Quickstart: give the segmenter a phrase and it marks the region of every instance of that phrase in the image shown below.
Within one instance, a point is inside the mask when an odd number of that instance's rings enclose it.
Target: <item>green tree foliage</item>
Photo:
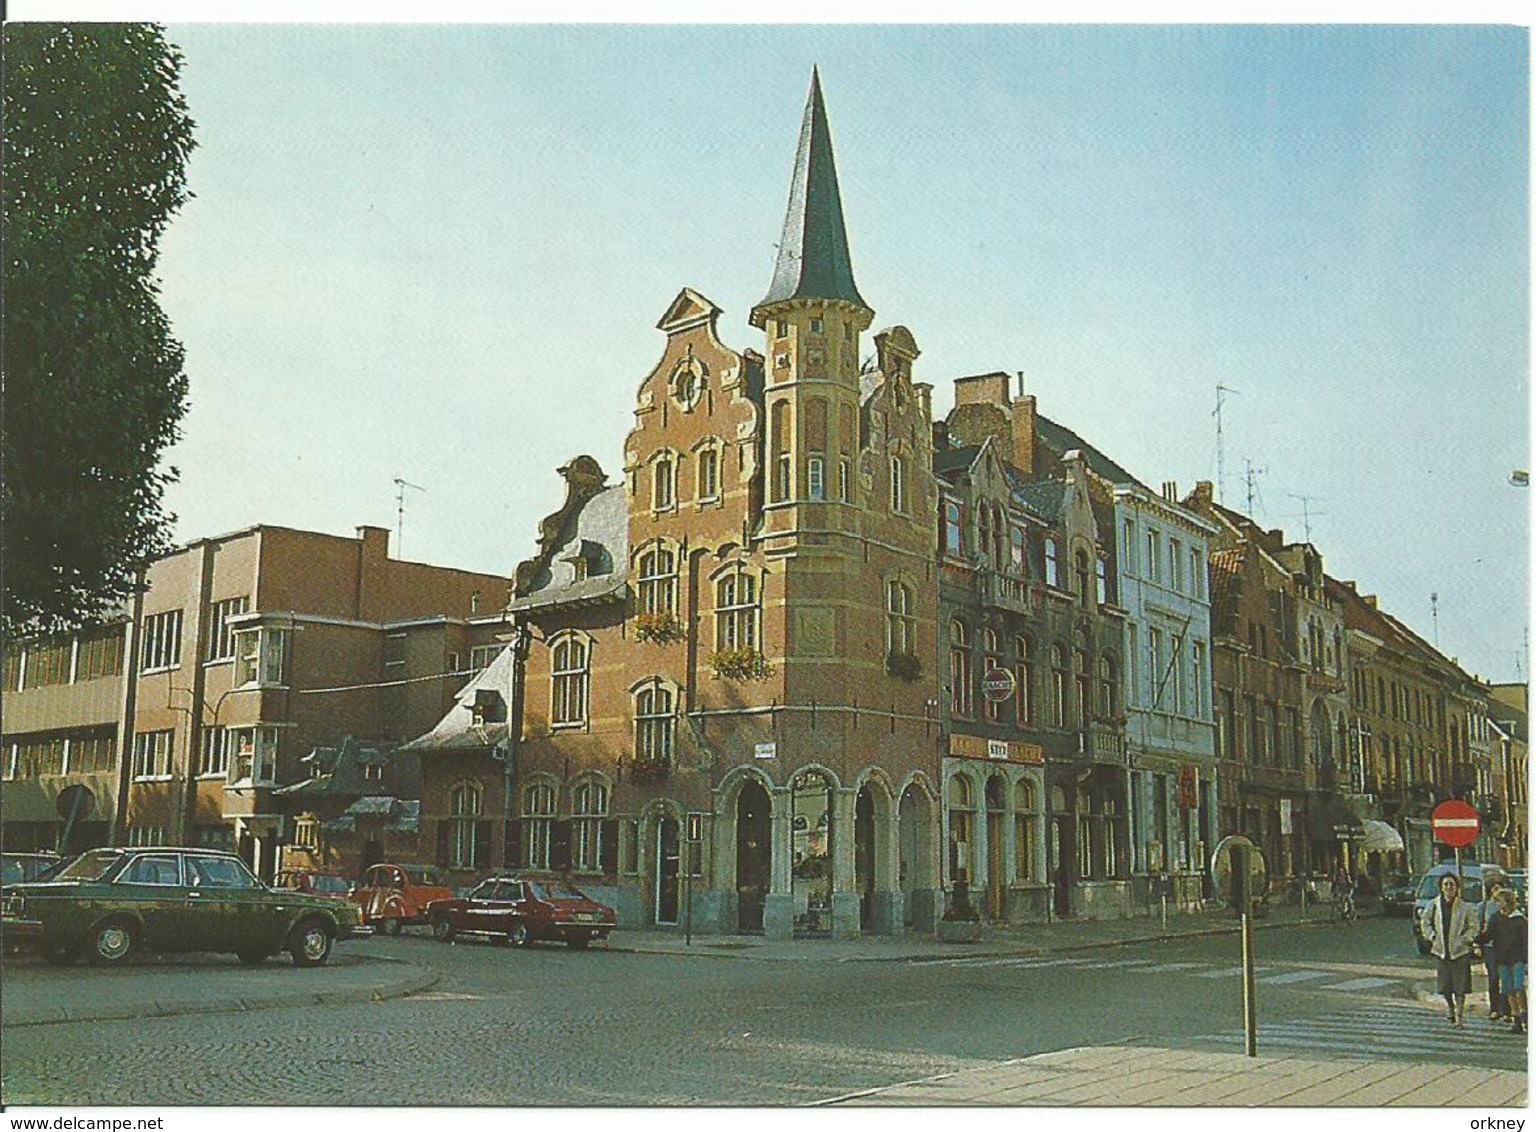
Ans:
[[[178,87],[181,55],[154,25],[11,23],[4,27],[4,272],[3,413],[0,428],[4,627],[7,632],[57,631],[113,612],[131,594],[137,569],[168,548],[170,518],[162,510],[163,489],[178,473],[159,464],[164,449],[176,440],[187,397],[182,352],[160,307],[155,270],[159,239],[172,213],[187,199],[184,171],[194,129]]]

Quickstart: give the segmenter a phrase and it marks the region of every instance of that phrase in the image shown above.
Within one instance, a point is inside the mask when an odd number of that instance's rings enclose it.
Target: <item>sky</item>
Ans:
[[[821,69],[857,283],[880,327],[907,325],[922,351],[914,378],[934,384],[936,413],[949,409],[955,377],[995,370],[1020,373],[1043,414],[1075,430],[1146,483],[1218,481],[1221,501],[1320,548],[1330,574],[1350,580],[1472,673],[1501,682],[1527,677],[1529,491],[1509,481],[1529,460],[1527,31],[1498,25],[372,25],[170,24],[197,143],[187,171],[193,195],[162,241],[162,301],[185,351],[191,405],[168,461],[181,471],[166,500],[181,541],[266,523],[349,535],[362,523],[388,527],[398,557],[505,575],[533,551],[537,522],[564,500],[556,468],[585,452],[617,479],[638,387],[664,349],[656,322],[685,285],[715,301],[728,346],[764,349],[747,316],[771,277],[811,67]]]

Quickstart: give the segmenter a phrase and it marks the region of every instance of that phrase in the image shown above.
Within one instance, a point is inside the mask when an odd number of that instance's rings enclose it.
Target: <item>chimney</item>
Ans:
[[[1036,414],[1037,398],[1032,395],[1025,395],[1013,404],[1011,427],[1012,437],[1012,462],[1026,477],[1033,478],[1035,471],[1036,429]]]
[[[389,529],[364,524],[356,528],[359,547],[356,608],[355,616],[362,620],[381,620],[379,613],[385,589],[384,570],[388,555]]]
[[[1378,600],[1377,595],[1371,594],[1361,595],[1362,599],[1371,609],[1376,610],[1378,607]]]
[[[928,383],[913,382],[913,389],[924,420],[933,421],[932,408],[932,394],[933,386]]]
[[[1002,373],[993,373],[955,379],[955,406],[974,404],[987,404],[1006,409],[1012,404],[1008,391],[1009,375]]]
[[[1162,485],[1162,495],[1165,500],[1172,503],[1179,502],[1178,489],[1177,481],[1165,481]]]
[[[1213,506],[1214,490],[1212,481],[1197,481],[1194,491],[1191,496],[1189,502],[1196,510],[1207,511]]]

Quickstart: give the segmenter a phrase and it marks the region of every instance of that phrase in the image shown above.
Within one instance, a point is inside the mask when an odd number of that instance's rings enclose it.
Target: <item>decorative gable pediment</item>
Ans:
[[[715,321],[721,312],[719,307],[693,289],[684,287],[675,297],[656,327],[670,336],[707,324],[713,331]]]

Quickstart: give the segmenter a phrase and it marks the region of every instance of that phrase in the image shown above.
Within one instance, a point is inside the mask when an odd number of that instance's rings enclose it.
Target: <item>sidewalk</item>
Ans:
[[[1239,919],[1225,908],[1191,912],[1169,911],[1165,929],[1160,915],[1107,920],[1077,920],[996,925],[983,924],[980,943],[941,943],[929,934],[900,937],[863,936],[857,939],[804,938],[772,941],[760,936],[694,935],[689,943],[683,930],[654,931],[616,930],[609,945],[614,949],[655,954],[696,955],[778,961],[890,962],[965,957],[1027,956],[1207,936],[1240,935]],[[1319,928],[1331,925],[1331,911],[1326,905],[1308,908],[1304,915],[1299,908],[1281,904],[1253,922],[1259,932],[1285,928]]]
[[[1137,1047],[1094,1047],[1059,1051],[835,1098],[822,1105],[901,1107],[933,1106],[1276,1107],[1473,1107],[1483,1110],[1526,1105],[1527,1075],[1522,1072],[1421,1063],[1274,1057]]]

